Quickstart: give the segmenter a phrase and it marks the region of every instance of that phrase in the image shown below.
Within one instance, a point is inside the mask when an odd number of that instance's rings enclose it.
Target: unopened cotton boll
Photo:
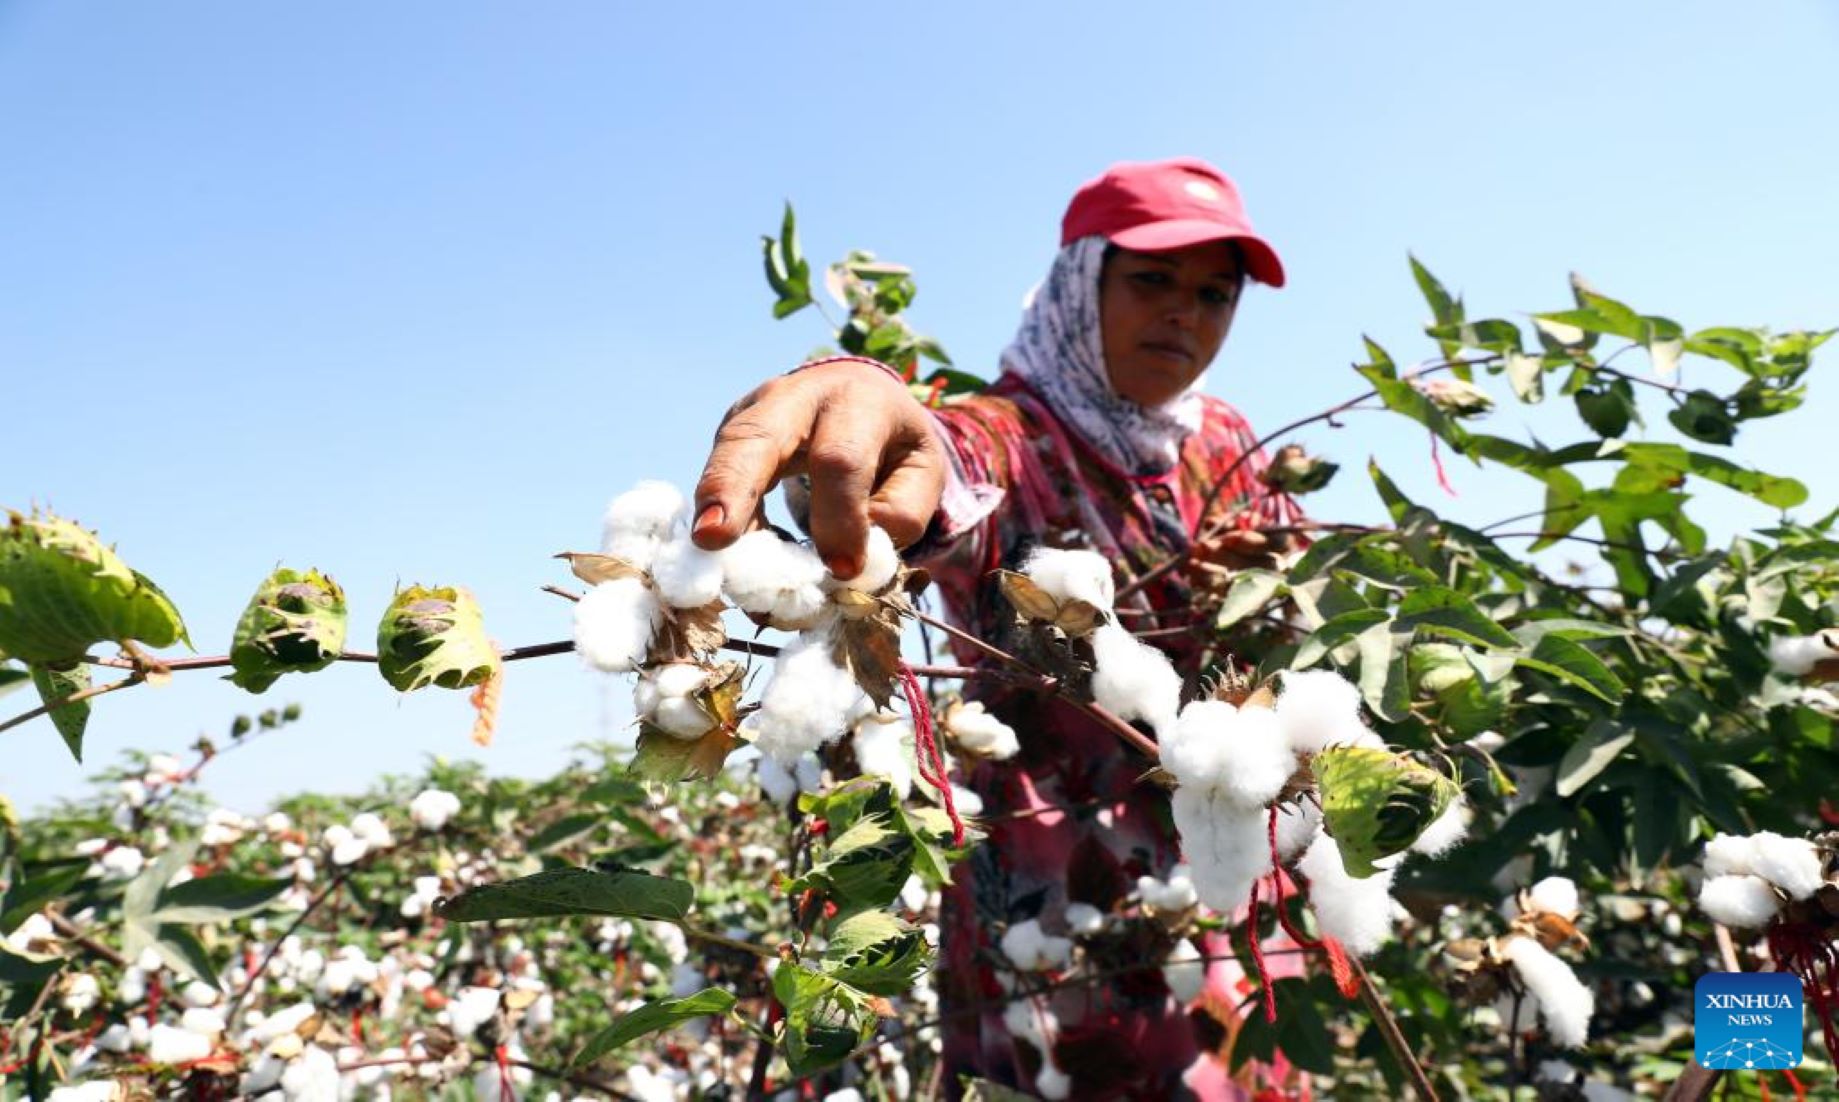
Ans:
[[[1298,753],[1317,753],[1329,746],[1339,744],[1368,745],[1379,740],[1362,722],[1360,715],[1361,696],[1358,688],[1338,673],[1325,670],[1285,672],[1282,676],[1282,689],[1275,706],[1277,717],[1293,749]]]
[[[1554,955],[1531,937],[1517,936],[1509,939],[1503,949],[1525,988],[1537,999],[1539,1015],[1548,1037],[1562,1047],[1578,1047],[1584,1044],[1594,1007],[1594,995],[1578,978],[1567,963]]]
[[[913,727],[907,719],[893,716],[870,716],[857,724],[852,742],[857,762],[863,774],[886,778],[897,798],[903,801],[910,795],[914,781]]]
[[[1110,564],[1100,554],[1087,550],[1067,550],[1041,547],[1034,550],[1023,563],[1021,571],[1058,603],[1063,604],[1073,600],[1083,601],[1103,611],[1111,611],[1115,600],[1115,584]]]
[[[1317,837],[1299,861],[1296,868],[1307,878],[1309,904],[1323,933],[1337,939],[1355,956],[1365,956],[1377,949],[1392,933],[1392,903],[1390,889],[1395,869],[1383,866],[1374,876],[1356,879],[1347,873],[1337,843],[1325,833]]]
[[[682,609],[700,608],[718,600],[722,592],[724,572],[722,555],[705,551],[693,543],[687,534],[681,534],[660,546],[654,558],[650,571],[653,583],[663,600],[672,607]]]
[[[865,593],[875,593],[885,588],[893,579],[901,564],[900,556],[887,532],[879,527],[870,527],[865,548],[864,566],[856,576],[848,579],[839,579],[835,582],[839,587]]]
[[[1751,836],[1751,872],[1778,887],[1796,901],[1808,899],[1825,883],[1822,858],[1810,839],[1792,838],[1766,831]]]
[[[1136,639],[1128,630],[1114,624],[1104,624],[1093,633],[1095,667],[1091,682],[1093,697],[1098,704],[1126,721],[1143,720],[1160,733],[1172,729],[1179,714],[1181,679],[1164,653]]]
[[[1016,970],[1023,971],[1044,971],[1064,968],[1070,959],[1073,946],[1071,939],[1044,933],[1037,919],[1029,919],[1010,926],[1001,939],[1000,948]]]
[[[460,810],[460,800],[456,795],[443,790],[431,788],[419,792],[409,803],[409,812],[412,822],[421,830],[438,831]]]
[[[1179,787],[1171,796],[1171,810],[1193,886],[1200,902],[1222,913],[1231,913],[1248,900],[1254,883],[1271,869],[1266,829],[1266,813],[1261,809],[1244,807],[1218,788]]]
[[[1820,632],[1810,636],[1776,638],[1768,645],[1771,662],[1777,671],[1792,676],[1803,676],[1810,673],[1819,662],[1839,658],[1839,649],[1835,649],[1832,633]]]
[[[784,647],[775,660],[773,674],[761,696],[760,707],[750,722],[758,749],[786,764],[839,738],[848,726],[848,720],[862,694],[851,675],[834,663],[827,639],[820,633],[805,633]]]
[[[1466,835],[1471,814],[1467,801],[1459,796],[1424,831],[1412,844],[1410,848],[1420,854],[1433,857],[1441,855],[1459,844]]]
[[[695,663],[672,663],[644,671],[634,686],[634,709],[639,716],[664,733],[682,740],[699,739],[717,724],[696,698],[708,684],[710,671]]]
[[[945,714],[946,726],[959,748],[971,754],[996,760],[1007,760],[1019,752],[1019,742],[1015,730],[987,711],[980,700],[959,703]]]
[[[1706,878],[1702,884],[1698,901],[1701,909],[1715,921],[1729,927],[1742,929],[1759,928],[1768,925],[1778,913],[1782,904],[1772,885],[1767,881],[1750,874],[1728,874]]]
[[[657,627],[662,623],[663,609],[655,593],[638,578],[624,577],[594,585],[574,606],[574,646],[587,666],[606,672],[629,672],[644,661]]]
[[[786,630],[800,630],[814,625],[824,610],[827,598],[824,588],[829,573],[814,549],[781,539],[774,531],[762,529],[745,534],[721,554],[724,577],[723,590],[731,602],[751,614],[766,618],[771,625]]]
[[[1164,962],[1162,971],[1164,979],[1177,1001],[1184,1005],[1191,1002],[1199,996],[1204,986],[1206,973],[1206,963],[1201,954],[1191,941],[1182,938],[1171,950]]]
[[[1166,880],[1148,876],[1139,877],[1137,883],[1138,895],[1141,903],[1152,910],[1163,913],[1180,913],[1196,905],[1198,899],[1187,864],[1174,866]]]
[[[679,490],[668,482],[646,479],[612,500],[603,520],[603,552],[625,560],[641,570],[649,569],[659,545],[670,536],[687,514],[687,503]]]

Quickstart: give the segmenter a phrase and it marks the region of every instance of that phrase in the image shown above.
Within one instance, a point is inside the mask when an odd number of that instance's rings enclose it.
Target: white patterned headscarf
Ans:
[[[1016,335],[1002,356],[1002,367],[1022,378],[1076,433],[1112,462],[1132,474],[1163,473],[1178,464],[1182,442],[1202,426],[1203,410],[1200,394],[1205,377],[1204,371],[1182,394],[1157,407],[1142,406],[1113,390],[1104,359],[1099,297],[1106,238],[1094,235],[1077,239],[1059,250],[1048,276],[1028,300]]]

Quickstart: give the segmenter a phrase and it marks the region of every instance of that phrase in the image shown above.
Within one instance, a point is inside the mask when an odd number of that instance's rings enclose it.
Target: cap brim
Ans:
[[[1275,251],[1264,239],[1249,231],[1235,230],[1218,222],[1195,219],[1191,220],[1171,220],[1135,226],[1111,235],[1110,240],[1120,247],[1141,252],[1163,252],[1219,240],[1231,240],[1238,243],[1243,251],[1248,277],[1272,287],[1282,287],[1286,281],[1283,266]]]

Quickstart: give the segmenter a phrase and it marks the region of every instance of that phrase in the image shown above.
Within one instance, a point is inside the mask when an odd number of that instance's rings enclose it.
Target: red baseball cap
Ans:
[[[1283,266],[1273,248],[1252,230],[1236,185],[1222,172],[1198,158],[1178,158],[1160,161],[1117,163],[1078,190],[1063,217],[1062,246],[1085,236],[1100,235],[1122,248],[1145,252],[1161,252],[1218,240],[1236,240],[1243,251],[1248,276],[1269,286],[1282,287],[1285,281]]]

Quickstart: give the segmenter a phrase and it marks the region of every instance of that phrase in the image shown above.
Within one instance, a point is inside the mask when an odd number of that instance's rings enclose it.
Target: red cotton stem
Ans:
[[[912,669],[903,661],[899,667],[899,677],[914,725],[917,763],[921,777],[936,789],[952,826],[954,846],[963,846],[965,838],[965,825],[956,808],[951,786],[934,731],[930,707],[925,693]]]
[[[1439,486],[1451,497],[1460,496],[1449,480],[1440,455],[1439,439],[1433,431],[1430,436],[1431,446],[1431,458]]]
[[[1248,917],[1246,926],[1251,953],[1261,986],[1265,1020],[1269,1023],[1275,1023],[1277,1016],[1275,994],[1267,966],[1258,928],[1259,902],[1259,881],[1254,881],[1250,897]]]

